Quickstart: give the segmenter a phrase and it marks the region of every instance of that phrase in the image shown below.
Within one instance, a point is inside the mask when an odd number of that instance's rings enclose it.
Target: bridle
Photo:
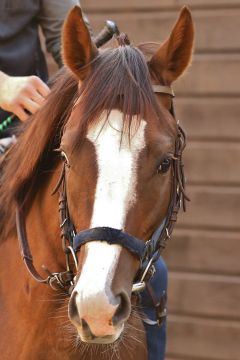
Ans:
[[[62,247],[66,257],[66,270],[61,272],[50,272],[46,266],[42,267],[48,275],[45,279],[39,274],[34,265],[29,243],[26,232],[26,225],[24,211],[20,206],[17,206],[16,215],[16,223],[18,238],[22,256],[28,271],[35,280],[40,283],[48,284],[54,289],[64,289],[70,295],[74,287],[74,279],[78,269],[77,253],[83,245],[91,241],[104,241],[110,244],[118,244],[124,247],[140,260],[140,265],[139,270],[132,288],[132,293],[139,292],[145,288],[146,283],[154,274],[154,264],[157,260],[165,248],[174,228],[179,210],[182,205],[184,211],[186,210],[185,201],[189,200],[185,192],[185,186],[184,167],[182,159],[182,154],[186,144],[186,138],[184,132],[178,123],[177,125],[177,135],[175,143],[175,152],[172,161],[172,180],[171,195],[167,215],[148,241],[146,242],[120,230],[107,227],[101,227],[80,231],[77,235],[69,213],[66,191],[66,178],[65,174],[68,164],[64,162],[61,174],[53,193],[59,192],[59,211]],[[174,94],[171,88],[167,86],[157,85],[153,85],[153,91],[159,93],[171,95],[172,101],[170,112],[175,118],[173,103]],[[71,269],[73,264],[75,271]]]

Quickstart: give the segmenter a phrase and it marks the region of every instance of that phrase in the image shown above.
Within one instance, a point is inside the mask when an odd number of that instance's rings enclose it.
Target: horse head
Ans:
[[[74,287],[69,304],[69,316],[81,339],[86,342],[99,343],[111,343],[119,337],[131,313],[131,298],[132,286],[140,267],[140,257],[113,238],[120,235],[129,236],[128,240],[140,238],[144,245],[167,216],[171,200],[172,186],[174,173],[173,164],[178,133],[178,127],[172,112],[172,97],[170,93],[154,93],[154,86],[164,86],[168,89],[190,64],[193,42],[193,26],[190,13],[187,8],[183,8],[170,36],[161,46],[151,45],[132,46],[124,35],[117,36],[118,45],[114,47],[98,50],[92,41],[79,7],[75,7],[70,13],[65,23],[63,34],[63,55],[66,67],[75,75],[79,83],[79,95],[65,124],[60,146],[65,169],[65,181],[68,210],[76,231],[80,234],[87,229],[96,229],[89,233],[89,240],[82,242],[78,255],[79,265]]]

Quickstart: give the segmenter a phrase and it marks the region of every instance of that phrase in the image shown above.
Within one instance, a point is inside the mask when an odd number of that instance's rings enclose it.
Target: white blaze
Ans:
[[[93,144],[95,148],[97,160],[98,174],[93,212],[91,223],[91,227],[100,227],[104,226],[120,229],[124,229],[126,215],[131,204],[135,201],[136,193],[137,162],[140,151],[145,147],[145,141],[144,136],[146,123],[143,119],[134,135],[131,139],[131,145],[129,145],[128,137],[125,133],[122,138],[123,114],[117,110],[113,110],[106,123],[106,115],[96,124],[92,125],[88,132],[87,137]],[[87,303],[87,312],[99,318],[99,312],[102,307],[106,309],[106,305],[109,304],[109,312],[115,313],[112,307],[118,306],[115,304],[110,304],[111,300],[111,293],[110,289],[111,283],[120,254],[122,248],[118,245],[110,245],[104,242],[91,242],[86,245],[87,255],[85,263],[79,280],[76,289],[78,292],[77,303],[79,303],[79,312],[86,312],[86,307],[81,306],[82,301]],[[90,300],[94,298],[96,302],[95,305]]]
[[[138,157],[140,152],[144,147],[145,143],[144,138],[144,131],[146,122],[142,120],[138,129],[131,140],[131,147],[129,144],[128,135],[124,135],[121,143],[123,120],[123,116],[121,112],[117,110],[113,110],[110,115],[108,121],[104,125],[105,117],[95,126],[90,129],[87,136],[89,140],[91,140],[95,147],[97,157],[98,175],[93,213],[91,221],[91,227],[103,226],[107,226],[120,229],[124,229],[124,222],[128,208],[135,199],[136,175]]]

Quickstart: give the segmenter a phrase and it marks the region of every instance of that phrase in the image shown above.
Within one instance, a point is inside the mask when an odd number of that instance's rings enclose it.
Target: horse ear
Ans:
[[[63,59],[64,63],[80,80],[84,80],[90,68],[87,66],[96,55],[97,55],[98,51],[96,47],[92,42],[90,34],[86,25],[84,21],[81,9],[79,6],[75,6],[70,12],[65,21],[63,28]]]
[[[194,33],[194,28],[192,19],[190,11],[187,7],[183,7],[183,8],[169,38],[165,41],[151,59],[149,64],[151,70],[158,78],[160,80],[167,84],[171,84],[174,81],[181,75],[191,62],[192,53],[193,49]]]

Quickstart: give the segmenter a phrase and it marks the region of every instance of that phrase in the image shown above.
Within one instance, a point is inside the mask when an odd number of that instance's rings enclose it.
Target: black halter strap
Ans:
[[[115,244],[120,245],[128,250],[140,259],[140,260],[145,257],[146,249],[145,243],[137,238],[129,234],[118,229],[107,227],[95,227],[97,228],[88,229],[80,232],[74,237],[73,242],[73,250],[78,251],[82,245],[92,241],[104,241],[111,245]]]

